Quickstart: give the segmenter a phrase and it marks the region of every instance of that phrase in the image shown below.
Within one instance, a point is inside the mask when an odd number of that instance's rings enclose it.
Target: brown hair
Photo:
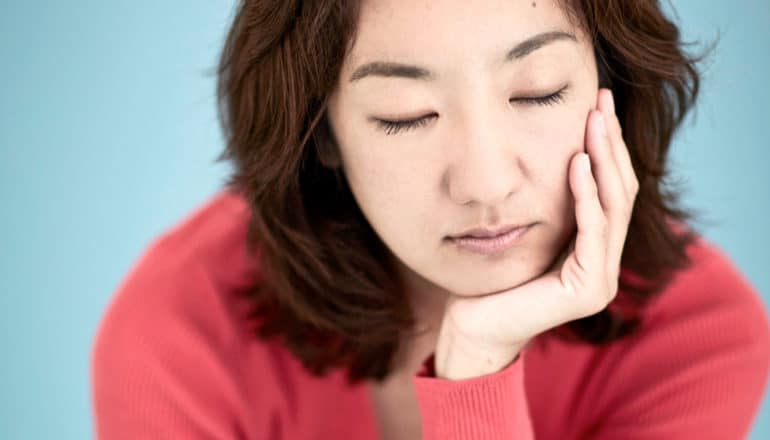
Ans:
[[[245,293],[256,300],[261,337],[280,335],[287,347],[315,374],[324,374],[329,367],[346,366],[351,380],[386,377],[403,332],[410,330],[415,321],[385,246],[363,216],[334,160],[336,148],[325,114],[326,99],[336,85],[344,57],[353,43],[360,4],[353,0],[241,0],[219,61],[217,92],[226,148],[218,160],[231,160],[235,169],[225,185],[244,196],[252,210],[248,238],[250,250],[259,254],[263,279]],[[565,11],[593,37],[601,85],[611,88],[640,187],[636,200],[623,253],[618,295],[639,307],[662,290],[676,271],[691,264],[685,250],[697,234],[687,226],[677,233],[670,226],[674,223],[684,225],[695,216],[678,206],[679,193],[666,185],[668,149],[673,135],[697,97],[699,85],[696,58],[684,53],[677,26],[666,18],[655,0],[563,0]],[[592,344],[604,344],[631,334],[639,324],[638,316],[607,308],[596,314],[564,324],[565,335]]]

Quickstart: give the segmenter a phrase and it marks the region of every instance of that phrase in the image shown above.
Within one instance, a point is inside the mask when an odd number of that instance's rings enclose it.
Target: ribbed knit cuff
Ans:
[[[423,440],[471,439],[476,440],[522,440],[534,438],[529,413],[524,386],[523,351],[519,357],[502,370],[492,374],[456,381],[435,377],[433,365],[434,357],[430,357],[419,372],[414,376],[413,381],[421,413],[422,422]]]

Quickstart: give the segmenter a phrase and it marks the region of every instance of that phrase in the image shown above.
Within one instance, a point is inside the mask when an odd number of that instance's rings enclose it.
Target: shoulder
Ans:
[[[770,320],[768,316],[767,307],[757,289],[724,250],[704,237],[700,236],[688,247],[687,252],[692,262],[691,266],[676,273],[663,292],[649,304],[643,315],[643,323],[636,344],[656,351],[659,356],[703,361],[720,359],[724,362],[741,362],[745,373],[754,375],[756,380],[766,377],[770,366]]]
[[[91,375],[95,408],[99,422],[106,430],[134,424],[157,423],[159,430],[172,419],[184,420],[186,414],[207,414],[200,422],[218,426],[207,433],[214,437],[223,436],[236,420],[248,420],[248,406],[270,399],[274,404],[283,400],[278,378],[284,377],[296,364],[278,344],[257,339],[253,325],[248,318],[253,302],[243,294],[244,289],[260,275],[257,261],[246,253],[246,237],[249,209],[241,199],[231,193],[220,193],[150,243],[113,294],[97,329],[91,353]],[[145,413],[148,407],[164,412],[164,416]]]
[[[757,378],[766,376],[770,365],[770,321],[766,307],[757,289],[724,250],[704,237],[698,235],[686,250],[693,264],[677,272],[666,287],[646,307],[642,315],[642,324],[637,334],[632,335],[627,348],[648,357],[660,359],[686,359],[702,361],[719,359],[745,362],[744,368],[752,369]]]
[[[699,237],[686,249],[693,265],[678,272],[660,295],[651,302],[643,313],[642,325],[635,333],[606,351],[609,370],[604,371],[605,392],[598,405],[599,419],[608,420],[604,428],[622,438],[629,426],[656,432],[668,432],[663,437],[686,437],[694,433],[713,435],[717,438],[735,438],[744,435],[759,407],[770,372],[770,325],[767,310],[758,292],[725,251],[703,237]]]
[[[245,286],[259,275],[258,261],[249,255],[246,248],[245,239],[248,217],[248,208],[243,200],[228,191],[217,194],[153,240],[147,247],[122,280],[112,297],[103,320],[107,323],[124,319],[128,321],[155,325],[163,323],[165,328],[177,319],[197,322],[211,326],[225,324],[221,319],[230,318],[238,312],[236,304],[240,303],[232,293],[240,286]]]
[[[721,322],[733,322],[729,329],[721,329],[717,331],[733,331],[736,335],[744,333],[754,339],[770,342],[770,325],[765,305],[757,289],[726,252],[717,245],[702,236],[698,237],[686,250],[692,262],[691,266],[676,273],[661,295],[655,298],[648,307],[645,318],[648,327],[655,322],[686,323],[701,322],[705,324]]]

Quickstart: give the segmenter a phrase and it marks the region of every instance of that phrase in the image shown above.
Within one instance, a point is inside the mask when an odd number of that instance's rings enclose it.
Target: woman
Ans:
[[[671,136],[697,98],[699,80],[694,61],[681,50],[678,31],[654,1],[398,1],[245,1],[240,5],[221,57],[218,86],[227,145],[223,157],[235,165],[226,190],[152,245],[118,291],[101,326],[93,354],[93,382],[97,432],[100,438],[434,439],[739,438],[747,434],[766,385],[770,363],[770,331],[760,298],[726,256],[693,230],[674,193],[663,185]]]

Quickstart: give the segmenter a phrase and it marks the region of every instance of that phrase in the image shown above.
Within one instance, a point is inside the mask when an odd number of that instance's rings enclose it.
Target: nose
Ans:
[[[461,124],[457,125],[452,141],[454,154],[444,176],[446,189],[452,202],[462,205],[479,205],[483,208],[496,208],[518,190],[523,178],[523,164],[522,159],[515,145],[515,141],[510,129],[510,120],[506,124],[505,116],[510,116],[497,111],[490,111],[490,107],[480,110],[476,107],[477,111],[469,111]]]

